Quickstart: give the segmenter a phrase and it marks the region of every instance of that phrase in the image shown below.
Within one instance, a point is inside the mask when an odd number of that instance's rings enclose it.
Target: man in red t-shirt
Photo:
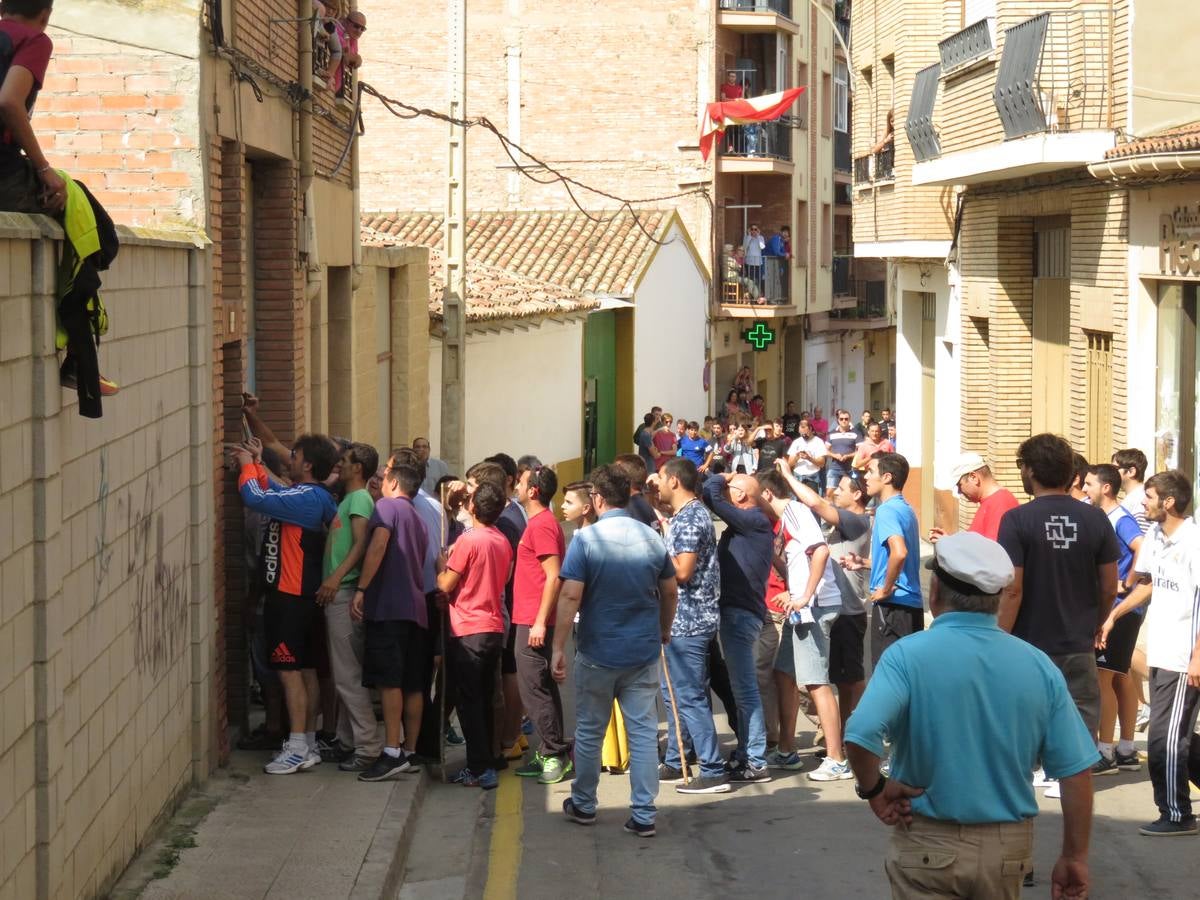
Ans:
[[[522,702],[540,737],[541,747],[527,764],[517,769],[516,775],[537,778],[542,785],[558,783],[571,773],[573,766],[568,754],[569,745],[564,735],[563,709],[558,687],[550,672],[553,640],[553,623],[560,582],[558,577],[565,551],[565,540],[557,520],[548,507],[558,489],[556,473],[548,467],[539,466],[522,472],[517,485],[517,498],[529,518],[517,548],[512,619],[516,629],[516,656],[518,684]]]
[[[505,588],[514,557],[507,537],[494,526],[507,502],[502,489],[490,481],[480,482],[466,503],[473,525],[454,543],[444,571],[438,576],[438,589],[449,596],[449,617],[451,636],[446,650],[458,692],[457,709],[467,748],[467,765],[453,778],[456,783],[493,790],[499,784],[493,755],[494,725],[492,705],[498,669],[506,635],[503,611]]]
[[[986,462],[980,454],[967,452],[961,455],[950,472],[957,494],[969,502],[978,503],[979,507],[968,530],[982,535],[990,540],[997,540],[1000,522],[1005,513],[1019,505],[1014,495],[998,483]],[[936,543],[945,533],[941,528],[932,528],[929,535],[930,542]]]
[[[29,120],[53,50],[52,41],[45,33],[52,10],[52,0],[0,0],[0,211],[36,213],[58,213],[65,207],[66,184],[45,158]]]

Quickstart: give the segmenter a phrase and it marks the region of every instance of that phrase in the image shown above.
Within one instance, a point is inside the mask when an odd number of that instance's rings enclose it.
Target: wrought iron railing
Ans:
[[[872,166],[873,160],[870,154],[853,159],[853,179],[855,185],[870,184],[872,180]]]
[[[749,12],[767,12],[776,13],[791,18],[791,0],[721,0],[720,9],[724,11]]]
[[[895,141],[888,144],[874,155],[874,181],[890,181],[894,179]]]
[[[733,306],[775,305],[788,305],[790,301],[790,280],[788,258],[779,256],[764,256],[762,266],[745,266],[739,269],[727,259],[723,290],[722,305]]]
[[[725,157],[792,159],[792,129],[789,121],[777,120],[775,121],[734,126],[726,130],[722,152]]]
[[[853,305],[837,306],[828,313],[830,320],[849,321],[877,320],[889,317],[886,295],[886,283],[882,281],[855,280],[853,284],[853,290],[849,293],[858,299]]]
[[[847,255],[834,255],[832,269],[832,290],[834,296],[844,296],[852,294],[851,278],[852,266],[852,257]]]
[[[1003,52],[992,98],[1008,139],[1044,132],[1072,132],[1113,127],[1113,52],[1110,9],[1090,8],[1044,13],[1010,27],[1004,33]]]

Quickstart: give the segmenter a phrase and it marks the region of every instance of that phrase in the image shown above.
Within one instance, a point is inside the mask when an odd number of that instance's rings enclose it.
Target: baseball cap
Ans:
[[[952,467],[950,474],[951,484],[955,492],[958,493],[958,484],[964,476],[985,467],[987,463],[979,453],[968,452],[960,455]]]
[[[1012,582],[1014,575],[1014,568],[1006,551],[996,542],[974,532],[958,532],[941,538],[934,546],[934,556],[926,565],[949,585],[964,594],[997,594]]]

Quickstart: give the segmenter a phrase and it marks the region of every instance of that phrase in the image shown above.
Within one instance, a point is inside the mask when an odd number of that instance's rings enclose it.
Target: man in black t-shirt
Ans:
[[[783,433],[789,440],[794,440],[798,433],[799,427],[799,423],[802,417],[795,409],[795,401],[788,401],[785,406],[785,413],[782,419]]]
[[[644,493],[648,472],[645,462],[637,454],[621,454],[614,459],[613,463],[630,481],[630,500],[625,510],[629,516],[658,531],[659,530],[658,519],[655,514],[649,498]]]
[[[787,453],[792,441],[785,436],[783,420],[776,420],[772,423],[764,425],[755,433],[754,446],[758,451],[758,462],[756,472],[762,472],[769,471],[774,468],[775,460],[782,457],[786,458]]]
[[[1119,549],[1112,526],[1102,511],[1067,495],[1074,471],[1072,447],[1061,437],[1040,433],[1021,444],[1017,459],[1025,489],[1034,499],[1007,512],[1001,520],[998,538],[1014,565],[1015,579],[1002,595],[999,618],[1001,626],[1047,653],[1061,670],[1085,724],[1093,733],[1098,730],[1099,696],[1094,647],[1095,635],[1112,607],[1117,591]]]

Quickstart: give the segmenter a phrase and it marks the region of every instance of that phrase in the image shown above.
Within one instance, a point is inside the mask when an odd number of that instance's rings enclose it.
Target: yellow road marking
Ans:
[[[523,780],[515,775],[511,769],[501,773],[496,796],[494,821],[490,840],[488,874],[484,894],[484,900],[515,900],[522,853],[523,817],[522,808]]]

